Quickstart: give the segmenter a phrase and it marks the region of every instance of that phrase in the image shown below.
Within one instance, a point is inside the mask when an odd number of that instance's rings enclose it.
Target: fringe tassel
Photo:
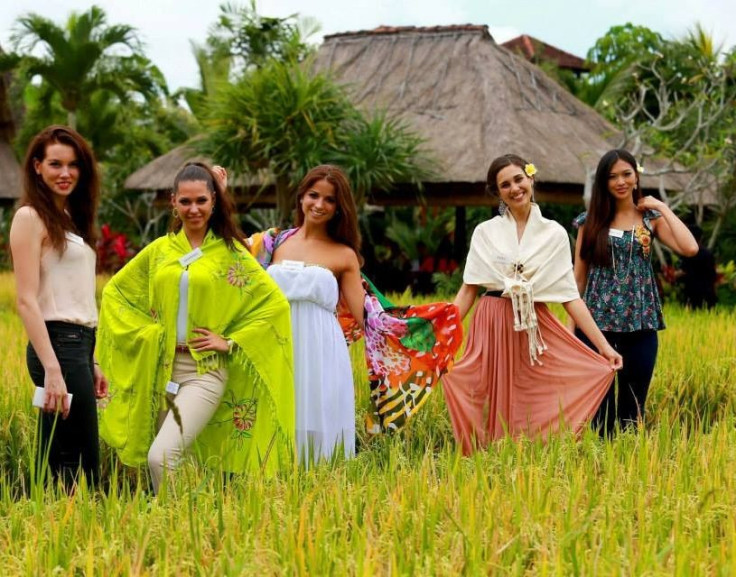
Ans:
[[[514,331],[526,331],[528,338],[528,349],[531,364],[544,364],[538,359],[547,348],[541,332],[535,310],[532,285],[522,279],[507,279],[505,283],[505,293],[511,297],[514,319]]]

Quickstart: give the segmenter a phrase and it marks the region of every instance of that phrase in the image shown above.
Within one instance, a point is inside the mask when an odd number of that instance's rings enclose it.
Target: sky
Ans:
[[[681,37],[698,22],[726,48],[736,45],[736,0],[533,0],[529,1],[469,0],[292,0],[258,0],[257,7],[259,14],[270,16],[287,16],[295,13],[316,20],[320,25],[320,31],[313,41],[318,42],[323,35],[339,32],[371,29],[381,25],[396,26],[428,26],[452,24],[486,24],[498,43],[524,33],[582,57],[611,26],[628,23],[646,26],[669,38]],[[198,82],[196,65],[190,49],[190,40],[202,43],[206,37],[209,26],[216,21],[221,0],[96,0],[96,4],[106,11],[109,23],[131,25],[137,28],[144,43],[147,56],[161,69],[172,91],[183,86],[196,87]],[[88,0],[3,0],[0,12],[0,44],[8,51],[14,22],[18,16],[28,12],[35,12],[62,24],[71,11],[84,11],[93,4]]]

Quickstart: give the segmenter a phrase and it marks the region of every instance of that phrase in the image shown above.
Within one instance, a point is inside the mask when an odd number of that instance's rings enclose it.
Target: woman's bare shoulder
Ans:
[[[21,230],[26,233],[34,234],[40,234],[45,236],[46,232],[45,226],[37,211],[31,206],[26,205],[19,208],[13,217],[12,223],[11,227],[17,231]]]

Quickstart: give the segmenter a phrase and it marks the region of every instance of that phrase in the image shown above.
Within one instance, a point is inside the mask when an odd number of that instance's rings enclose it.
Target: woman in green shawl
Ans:
[[[101,418],[101,435],[127,465],[137,466],[148,463],[157,493],[165,470],[175,468],[185,450],[192,447],[200,460],[229,472],[260,471],[270,474],[291,464],[294,453],[294,386],[289,304],[270,277],[238,240],[242,235],[232,222],[234,204],[211,168],[197,162],[186,165],[175,178],[171,200],[174,219],[171,232],[148,245],[105,286],[100,314],[98,359],[110,382],[111,399]]]

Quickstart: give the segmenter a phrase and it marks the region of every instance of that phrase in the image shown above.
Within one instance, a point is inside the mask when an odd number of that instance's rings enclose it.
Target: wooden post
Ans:
[[[466,256],[467,240],[466,206],[455,206],[455,226],[454,249],[454,258],[459,263],[463,262]]]

